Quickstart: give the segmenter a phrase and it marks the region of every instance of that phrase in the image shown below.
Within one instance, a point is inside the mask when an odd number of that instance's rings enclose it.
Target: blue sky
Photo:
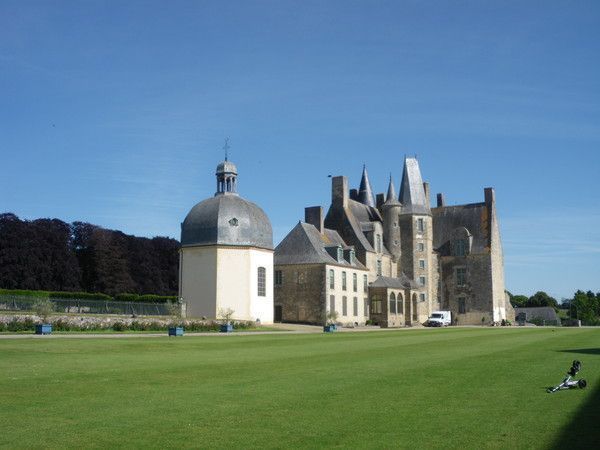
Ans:
[[[404,154],[417,154],[424,178],[431,183],[432,194],[444,191],[449,205],[483,201],[483,187],[495,187],[504,246],[507,289],[528,295],[543,289],[560,299],[578,288],[600,291],[600,26],[600,1],[361,1],[259,1],[255,2],[147,1],[1,1],[0,10],[0,211],[12,211],[22,218],[56,217],[66,221],[81,220],[143,236],[179,236],[179,225],[193,204],[215,193],[214,169],[221,158],[224,137],[231,137],[231,159],[238,165],[240,193],[261,205],[272,220],[277,243],[303,216],[304,206],[330,203],[330,175],[348,175],[352,186],[358,185],[362,164],[366,162],[374,190],[384,192],[390,172],[399,184]]]

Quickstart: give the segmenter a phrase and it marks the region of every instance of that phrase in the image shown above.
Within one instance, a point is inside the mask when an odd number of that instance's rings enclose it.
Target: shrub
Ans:
[[[103,300],[108,301],[112,300],[112,297],[106,294],[102,293],[97,293],[75,292],[57,292],[49,292],[49,298],[56,299],[70,299],[93,300]]]
[[[20,318],[14,317],[7,325],[7,331],[13,332],[28,331],[35,331],[35,322],[31,317],[27,317],[23,319],[18,319]]]
[[[177,302],[179,297],[175,296],[162,296],[156,295],[146,294],[138,297],[137,301],[149,303],[158,303]]]
[[[42,318],[45,322],[54,310],[55,306],[49,298],[41,298],[36,300],[33,306],[33,311],[41,318]]]
[[[123,293],[115,295],[114,300],[118,301],[122,301],[129,302],[136,301],[139,299],[139,295],[137,294],[126,293]]]
[[[127,323],[123,322],[115,322],[114,324],[113,322],[112,329],[115,331],[125,331],[129,329],[129,327]]]

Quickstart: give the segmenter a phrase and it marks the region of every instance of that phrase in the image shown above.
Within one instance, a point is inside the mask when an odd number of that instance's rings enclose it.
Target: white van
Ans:
[[[447,326],[451,325],[451,311],[434,311],[428,319],[427,325],[431,327],[438,327]]]

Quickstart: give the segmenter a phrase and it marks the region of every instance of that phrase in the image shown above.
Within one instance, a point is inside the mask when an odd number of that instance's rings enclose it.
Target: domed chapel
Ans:
[[[259,206],[241,197],[237,191],[237,167],[226,158],[216,168],[217,188],[215,195],[195,205],[187,215],[181,226],[180,279],[180,296],[186,304],[187,317],[219,318],[221,311],[229,309],[234,310],[232,319],[258,321],[265,323],[273,323],[273,247],[272,228],[269,218]]]

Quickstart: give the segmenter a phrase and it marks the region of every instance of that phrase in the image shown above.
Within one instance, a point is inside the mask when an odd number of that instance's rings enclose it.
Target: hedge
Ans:
[[[40,298],[63,299],[85,299],[111,301],[121,301],[132,302],[136,301],[150,303],[160,303],[173,302],[177,301],[178,296],[163,296],[147,294],[143,295],[125,293],[121,294],[117,294],[114,298],[106,294],[102,293],[70,292],[59,292],[28,290],[18,290],[0,289],[0,295],[10,295],[27,297]]]

